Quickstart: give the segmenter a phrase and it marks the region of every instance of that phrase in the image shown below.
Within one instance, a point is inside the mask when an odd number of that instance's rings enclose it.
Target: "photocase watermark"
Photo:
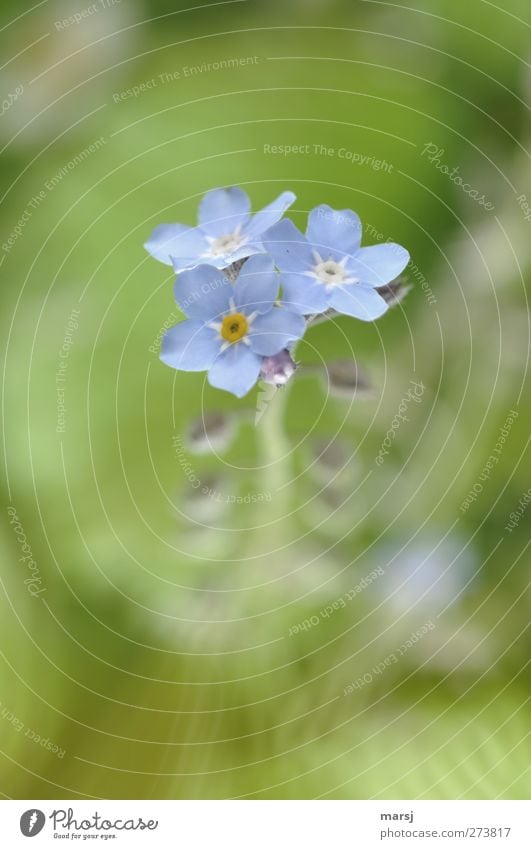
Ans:
[[[389,668],[394,665],[427,634],[435,629],[435,625],[430,619],[408,637],[401,646],[389,654],[381,661],[354,681],[348,684],[343,690],[343,696],[351,695],[355,690],[360,690],[365,686],[372,683],[374,680]]]
[[[46,190],[40,190],[37,194],[31,197],[7,239],[2,245],[2,249],[6,255],[8,254],[22,235],[26,226],[34,213],[44,201],[47,195]]]
[[[353,165],[367,167],[375,171],[384,171],[391,174],[394,166],[385,159],[380,159],[372,155],[363,153],[344,147],[332,147],[319,143],[280,144],[272,143],[263,143],[263,154],[286,157],[291,156],[303,156],[310,155],[340,159],[348,161]]]
[[[526,195],[521,193],[517,198],[517,202],[519,206],[523,213],[524,220],[531,222],[531,206]]]
[[[14,92],[8,93],[6,97],[0,102],[0,116],[4,115],[11,107],[22,95],[24,91],[24,87],[23,84],[18,84],[15,88]]]
[[[75,818],[73,807],[66,809],[56,809],[48,816],[53,826],[54,837],[74,839],[92,840],[98,838],[104,840],[112,839],[118,836],[115,832],[151,831],[157,830],[158,820],[145,820],[140,816],[133,819],[124,817],[114,820],[110,820],[96,811],[88,817],[82,813],[78,819]]]
[[[144,820],[142,816],[135,817],[123,816],[112,820],[96,811],[88,816],[82,812],[78,816],[72,807],[66,809],[55,809],[47,815],[41,810],[37,808],[30,808],[23,813],[20,818],[20,831],[26,837],[33,837],[39,834],[49,820],[49,826],[52,830],[54,838],[85,842],[99,839],[105,841],[118,838],[123,831],[127,834],[138,831],[155,831],[158,827],[159,821],[151,819]]]
[[[64,177],[94,153],[101,149],[106,142],[104,138],[100,137],[77,154],[70,160],[55,174],[45,181],[43,188],[30,198],[18,220],[6,240],[2,245],[2,250],[8,255],[12,249],[22,236],[25,228],[31,219],[35,211],[39,208],[49,195],[59,184]]]
[[[74,341],[74,333],[78,330],[79,326],[78,320],[80,313],[79,309],[73,307],[65,325],[63,342],[59,350],[58,357],[58,368],[55,375],[57,415],[56,433],[66,433],[66,418],[67,410],[65,399],[66,383],[70,352]]]
[[[389,454],[389,450],[396,436],[396,434],[402,422],[410,420],[405,415],[410,403],[420,403],[425,390],[424,384],[410,379],[411,386],[402,398],[399,405],[398,410],[393,419],[380,448],[375,460],[377,465],[382,465],[385,456]]]
[[[425,295],[429,304],[434,306],[437,302],[425,276],[415,263],[411,259],[406,269],[406,270],[410,272],[415,279],[420,285],[421,289]],[[385,240],[386,243],[392,243],[392,238],[385,238],[383,234],[370,224],[366,223],[364,227],[364,232],[369,238],[374,239],[378,242],[381,242]]]
[[[356,218],[343,215],[341,212],[334,210],[330,211],[324,206],[318,206],[317,215],[324,220],[330,221],[336,224],[353,228],[357,228],[358,224]]]
[[[0,718],[9,724],[19,733],[23,732],[24,737],[45,749],[55,755],[60,759],[64,758],[66,751],[62,748],[51,741],[49,737],[44,737],[29,727],[0,701]]]
[[[425,276],[414,262],[411,259],[407,267],[407,268],[418,283],[419,283],[422,290],[425,295],[427,300],[430,305],[435,305],[437,301],[429,285]]]
[[[183,311],[200,301],[206,296],[219,288],[227,285],[227,277],[220,273],[220,277],[216,278],[208,283],[203,283],[199,290],[194,290],[187,298],[179,303]],[[172,311],[163,323],[151,345],[148,347],[148,351],[159,355],[163,337],[169,329],[181,320],[182,316],[181,312]]]
[[[54,22],[55,31],[63,31],[71,26],[79,24],[98,13],[107,9],[120,5],[123,0],[96,0],[98,1],[63,19]]]
[[[497,466],[506,441],[509,436],[512,426],[518,415],[517,411],[511,410],[505,421],[504,425],[499,431],[499,435],[495,446],[492,453],[488,458],[483,467],[478,479],[470,490],[460,506],[461,513],[466,513],[471,505],[475,502],[484,489],[484,483],[490,479],[493,469]]]
[[[205,496],[219,503],[234,504],[253,504],[261,502],[270,502],[272,497],[270,492],[249,492],[243,495],[239,494],[223,492],[203,482],[188,458],[187,450],[181,435],[173,435],[172,440],[173,447],[180,467],[190,486]]]
[[[227,70],[233,70],[239,68],[258,64],[262,61],[261,57],[254,55],[252,56],[234,56],[212,62],[205,62],[198,65],[184,66],[177,70],[163,72],[154,77],[143,81],[127,89],[112,94],[112,101],[116,103],[138,98],[149,91],[173,82],[180,81],[205,74]]]
[[[159,354],[161,348],[162,340],[166,332],[180,320],[180,314],[175,312],[171,312],[168,317],[163,323],[151,345],[148,347],[148,351],[154,354]]]
[[[33,808],[26,811],[21,815],[19,823],[21,833],[27,837],[33,837],[40,833],[46,822],[46,816],[41,810]]]
[[[70,160],[54,175],[44,182],[45,188],[49,194],[62,180],[70,172],[76,168],[80,164],[93,154],[99,151],[107,142],[104,137],[100,137],[93,142],[77,154]]]
[[[315,614],[299,623],[290,627],[288,632],[289,636],[293,636],[303,631],[307,631],[321,623],[322,619],[327,619],[340,609],[346,608],[348,603],[352,600],[372,583],[384,574],[383,567],[378,567],[361,579],[356,585],[333,602],[326,606],[317,614]]]
[[[510,532],[517,527],[531,500],[531,486],[523,495],[520,499],[516,510],[510,513],[509,518],[509,522],[506,524],[505,529]]]
[[[391,173],[393,169],[393,165],[386,160],[377,158],[374,155],[366,154],[343,147],[337,148],[331,147],[321,144],[317,145],[313,145],[315,155],[327,157],[336,157],[348,161],[352,165],[356,165],[369,168],[374,171],[384,171],[387,173]]]
[[[30,576],[25,579],[24,583],[27,587],[28,591],[33,597],[37,597],[47,591],[43,584],[39,568],[33,556],[32,549],[28,541],[26,534],[16,511],[15,507],[11,506],[7,508],[9,520],[17,539],[23,553],[22,557],[19,558],[19,562],[23,563],[30,572]]]
[[[220,288],[227,287],[227,276],[221,273],[220,276],[207,283],[206,282],[202,284],[199,290],[193,290],[189,297],[180,302],[181,308],[185,311],[189,307],[201,300],[206,296]]]
[[[217,502],[229,504],[253,504],[263,502],[269,502],[273,499],[270,492],[249,492],[244,495],[238,495],[222,492],[213,487],[207,485],[203,485],[200,492]]]
[[[495,208],[494,204],[486,198],[485,194],[476,189],[469,183],[465,182],[459,173],[460,166],[451,167],[441,161],[446,151],[433,142],[426,142],[420,156],[426,155],[428,161],[436,167],[438,171],[446,176],[467,195],[488,211],[493,211]]]

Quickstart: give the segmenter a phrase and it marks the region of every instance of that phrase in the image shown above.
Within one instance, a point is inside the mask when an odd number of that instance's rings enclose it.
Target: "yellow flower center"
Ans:
[[[248,329],[248,322],[244,314],[238,313],[234,313],[224,317],[222,323],[220,332],[223,339],[230,343],[236,342],[244,337]]]

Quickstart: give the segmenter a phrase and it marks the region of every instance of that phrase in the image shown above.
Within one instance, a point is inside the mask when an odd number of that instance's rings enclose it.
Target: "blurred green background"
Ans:
[[[525,283],[531,264],[529,137],[529,3],[509,0],[501,8],[484,0],[419,0],[413,5],[349,1],[176,3],[135,0],[27,4],[8,0],[2,4],[2,204],[3,486],[0,700],[0,791],[7,798],[522,798],[529,794],[529,556],[529,512],[509,531],[506,526],[529,487],[528,316]],[[344,318],[313,328],[299,350],[301,369],[289,390],[275,397],[255,428],[256,391],[241,401],[208,387],[200,375],[175,373],[157,359],[161,331],[177,320],[170,269],[153,261],[141,247],[154,225],[167,221],[195,222],[198,200],[208,189],[233,183],[246,188],[256,210],[287,188],[298,194],[290,216],[303,229],[308,211],[319,203],[356,210],[367,227],[365,244],[389,238],[409,248],[411,294],[379,322],[368,325]],[[341,400],[326,391],[319,364],[351,356],[370,377],[375,391]],[[185,440],[191,421],[210,410],[224,410],[237,430],[217,454],[197,453]],[[374,461],[412,379],[425,385],[420,404],[412,403],[381,466]],[[428,144],[493,206],[486,210],[422,152]],[[492,471],[483,472],[511,410],[517,412]],[[264,145],[309,145],[310,153],[284,156],[267,153]],[[377,568],[382,573],[343,606],[338,601]],[[395,661],[388,661],[426,622],[434,625]],[[19,540],[29,546],[40,583],[24,583],[31,575]],[[461,504],[481,480],[481,491],[467,510]],[[252,503],[230,504],[249,493],[265,497]],[[338,154],[341,147],[356,154],[354,163]],[[186,469],[175,446],[185,444]]]

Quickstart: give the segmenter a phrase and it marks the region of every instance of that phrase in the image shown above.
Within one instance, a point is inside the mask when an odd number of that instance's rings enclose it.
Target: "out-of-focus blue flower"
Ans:
[[[289,191],[283,192],[270,204],[251,217],[249,196],[241,188],[234,187],[226,189],[218,189],[208,192],[199,204],[198,227],[191,227],[181,224],[164,224],[157,226],[144,246],[150,254],[163,263],[174,266],[177,273],[204,263],[221,270],[239,260],[265,251],[261,241],[262,234],[279,220],[295,200],[295,195]]]
[[[233,285],[220,270],[208,265],[200,265],[179,275],[175,288],[176,301],[188,318],[170,329],[163,337],[161,359],[173,368],[185,371],[208,371],[208,381],[212,386],[229,391],[238,397],[244,396],[258,380],[264,359],[275,355],[303,336],[307,324],[301,315],[284,307],[275,305],[281,278],[275,271],[272,256],[259,254],[247,259]]]
[[[283,300],[287,306],[305,315],[322,313],[330,309],[367,321],[374,320],[387,311],[388,305],[375,288],[387,284],[401,273],[409,261],[409,254],[405,249],[395,243],[384,243],[368,247],[361,247],[362,227],[359,217],[350,210],[334,210],[324,203],[311,211],[305,236],[287,219],[277,222],[263,237],[264,246],[271,253],[282,274]]]
[[[470,591],[470,584],[478,566],[476,553],[466,540],[458,535],[451,535],[441,540],[435,536],[431,538],[421,535],[405,544],[402,540],[392,548],[387,542],[377,549],[376,559],[379,564],[385,564],[385,580],[375,586],[385,599],[400,613],[419,615],[419,611],[433,613],[451,605],[458,606]]]

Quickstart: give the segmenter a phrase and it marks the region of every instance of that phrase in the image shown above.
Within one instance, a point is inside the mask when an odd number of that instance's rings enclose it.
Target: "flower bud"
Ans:
[[[339,359],[325,366],[325,377],[330,393],[336,396],[349,399],[355,395],[362,398],[374,395],[374,389],[370,380],[367,375],[357,364],[355,360],[351,359]]]
[[[260,377],[264,381],[278,387],[286,384],[296,370],[296,365],[287,349],[285,349],[273,356],[263,358]]]

